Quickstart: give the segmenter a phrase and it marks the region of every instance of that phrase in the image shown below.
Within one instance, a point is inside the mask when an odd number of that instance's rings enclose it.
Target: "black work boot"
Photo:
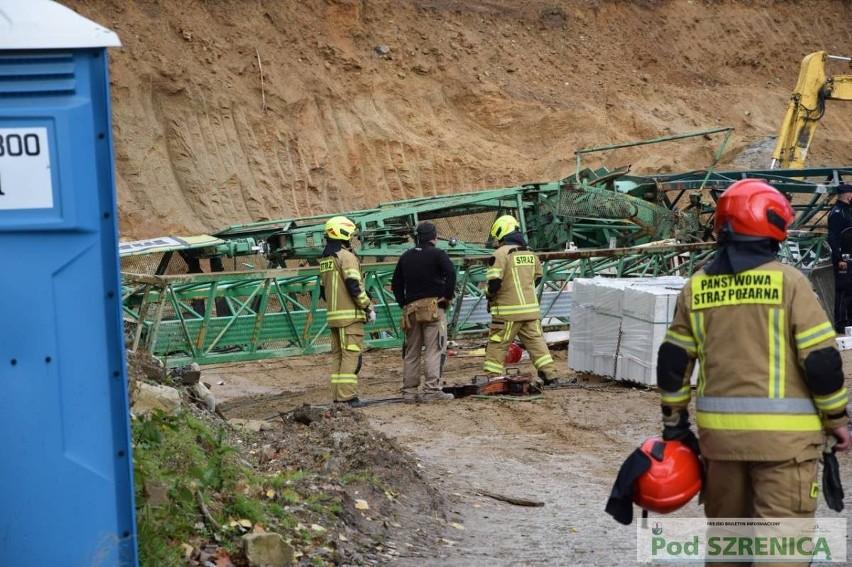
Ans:
[[[540,384],[543,386],[557,385],[559,383],[558,378],[548,378],[543,372],[539,371],[538,373],[538,377],[540,380]]]

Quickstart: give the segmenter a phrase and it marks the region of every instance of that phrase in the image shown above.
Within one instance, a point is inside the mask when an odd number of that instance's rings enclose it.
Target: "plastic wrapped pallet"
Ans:
[[[621,342],[619,346],[620,362],[615,375],[615,379],[650,385],[656,385],[656,365],[659,346],[663,341],[673,315],[678,295],[685,281],[682,277],[654,282],[649,285],[639,284],[627,287],[624,291],[624,305],[621,326]]]
[[[571,339],[569,346],[569,365],[574,371],[590,372],[603,376],[649,385],[656,385],[656,365],[657,353],[673,316],[677,296],[686,280],[681,277],[666,276],[651,278],[605,278],[579,279],[574,281],[574,302],[572,306]]]
[[[600,278],[597,284],[593,302],[594,309],[593,346],[592,354],[593,360],[593,373],[603,376],[614,376],[620,362],[620,355],[618,347],[622,317],[624,289],[635,282],[628,279]]]
[[[596,287],[595,279],[584,279],[573,279],[571,315],[571,332],[569,344],[569,358],[571,367],[580,372],[593,372],[594,322],[595,317],[594,300],[594,294]]]

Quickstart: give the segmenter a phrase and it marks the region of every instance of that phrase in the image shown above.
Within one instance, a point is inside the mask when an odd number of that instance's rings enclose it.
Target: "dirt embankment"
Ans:
[[[575,149],[727,126],[737,128],[722,162],[730,163],[741,150],[776,134],[803,55],[818,50],[852,56],[852,2],[821,0],[760,2],[555,0],[316,0],[273,2],[256,0],[115,2],[110,0],[62,0],[68,6],[117,32],[124,46],[110,51],[121,234],[124,239],[213,231],[231,224],[358,209],[385,201],[562,178],[573,171]],[[657,146],[651,151],[604,155],[608,165],[634,164],[634,170],[689,169],[708,165],[719,140]],[[830,104],[809,157],[811,166],[852,163],[852,124],[843,102]]]

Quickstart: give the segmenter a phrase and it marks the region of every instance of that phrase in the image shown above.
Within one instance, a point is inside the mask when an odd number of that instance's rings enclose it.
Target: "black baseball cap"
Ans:
[[[428,241],[437,238],[437,230],[436,226],[432,223],[427,221],[423,221],[417,226],[416,231],[417,239],[421,241]]]
[[[852,184],[841,182],[837,187],[837,194],[839,194],[852,193]]]

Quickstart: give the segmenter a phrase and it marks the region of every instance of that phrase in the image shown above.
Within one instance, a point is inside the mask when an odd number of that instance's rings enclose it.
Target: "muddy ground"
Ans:
[[[658,432],[658,394],[650,389],[612,382],[590,375],[581,375],[576,386],[546,391],[537,401],[500,401],[467,398],[431,405],[383,404],[343,412],[321,425],[333,436],[346,436],[346,430],[363,421],[350,416],[359,413],[387,446],[389,453],[404,452],[398,460],[399,478],[387,475],[387,455],[379,456],[380,477],[396,479],[398,506],[382,521],[379,512],[343,514],[343,522],[384,523],[368,551],[346,551],[369,563],[405,566],[626,565],[636,564],[636,527],[619,525],[602,510],[621,461],[644,439]],[[211,384],[228,418],[264,419],[275,425],[271,436],[287,444],[280,417],[305,404],[328,406],[327,357],[322,355],[204,368],[204,380]],[[398,349],[367,352],[360,382],[362,398],[376,399],[396,396],[401,379],[401,361]],[[456,357],[450,357],[444,371],[447,384],[464,383],[478,372],[483,358],[468,356],[463,348]],[[528,500],[543,506],[519,506],[483,495],[481,491]],[[845,486],[852,487],[852,458],[843,454],[840,459]],[[695,500],[674,514],[685,517],[701,517],[702,511]],[[555,351],[557,363],[567,369],[567,352]],[[818,516],[835,516],[821,500]],[[411,477],[407,457],[413,457],[417,474]],[[852,365],[848,351],[844,356],[848,379]],[[364,444],[375,453],[375,441]],[[391,543],[377,546],[376,540]]]

